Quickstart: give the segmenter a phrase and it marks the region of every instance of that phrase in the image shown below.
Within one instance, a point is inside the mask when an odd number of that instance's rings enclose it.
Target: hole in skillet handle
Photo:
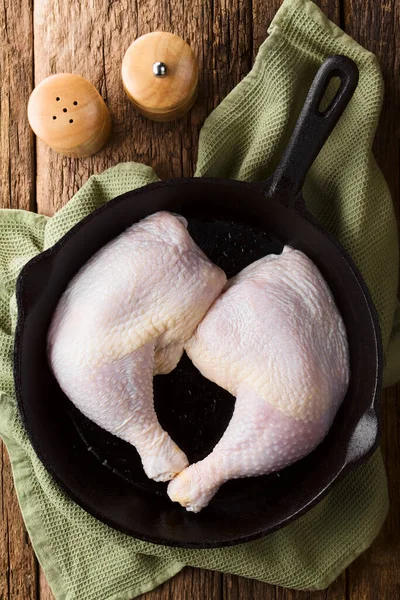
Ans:
[[[303,204],[301,193],[305,178],[312,164],[340,118],[352,97],[358,83],[359,73],[356,65],[348,56],[330,56],[320,67],[313,81],[301,112],[287,147],[275,172],[264,184],[268,197],[274,196],[288,206],[296,206],[299,201]],[[324,98],[333,79],[338,79],[340,83],[328,107],[321,111],[321,106],[325,106]]]
[[[326,90],[324,94],[321,99],[318,109],[319,113],[323,115],[330,107],[340,87],[341,83],[340,79],[337,77],[332,77],[330,80]]]

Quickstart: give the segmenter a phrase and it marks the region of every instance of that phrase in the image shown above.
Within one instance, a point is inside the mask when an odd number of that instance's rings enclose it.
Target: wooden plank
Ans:
[[[222,600],[236,600],[240,598],[240,600],[276,600],[278,597],[278,589],[274,586],[250,579],[227,574],[223,575],[223,593]]]
[[[260,0],[253,0],[252,4],[253,22],[253,62],[260,46],[267,37],[267,31],[270,24],[277,11],[282,3],[282,0],[268,0],[268,2]],[[331,20],[337,24],[341,24],[341,17],[340,0],[315,0],[315,4],[317,4]]]
[[[32,0],[22,0],[16,3],[11,0],[4,0],[0,7],[0,29],[2,37],[0,47],[0,154],[1,158],[0,167],[0,207],[34,209],[35,203],[35,193],[34,179],[35,175],[33,138],[26,115],[26,107],[29,95],[33,88],[33,74],[32,70],[33,52],[32,25]]]
[[[263,583],[231,575],[223,575],[223,600],[235,600],[239,598],[243,600],[305,600],[311,598],[315,600],[331,600],[345,597],[346,581],[344,574],[329,590],[329,596],[324,592],[313,592],[311,597],[309,592],[297,592],[284,589]],[[259,47],[266,38],[269,25],[281,3],[281,0],[271,0],[267,3],[263,0],[253,0],[252,6],[253,18],[253,53],[252,62],[254,62]],[[340,0],[320,0],[316,2],[330,19],[340,25]]]
[[[39,599],[42,600],[54,600],[54,596],[49,585],[42,569],[40,567],[39,576]]]
[[[346,32],[377,56],[384,79],[385,89],[384,104],[374,146],[375,153],[379,164],[390,186],[396,209],[399,208],[400,175],[399,171],[400,153],[399,137],[400,67],[400,0],[383,0],[379,3],[374,0],[343,0],[344,6],[344,24]]]
[[[400,596],[400,547],[399,543],[400,531],[400,472],[399,468],[400,460],[400,445],[399,441],[400,421],[400,384],[384,392],[382,400],[382,447],[388,478],[390,502],[391,506],[388,517],[380,534],[369,550],[362,555],[347,569],[348,589],[348,600],[370,600],[374,598],[383,598],[387,600],[397,600]]]
[[[385,93],[383,109],[374,146],[375,154],[389,184],[397,213],[399,214],[400,191],[399,172],[399,115],[400,83],[398,75],[400,67],[400,4],[399,0],[386,0],[382,2],[371,0],[344,0],[344,20],[346,32],[377,56],[382,70],[385,86]],[[398,385],[385,392],[382,399],[382,446],[388,478],[391,506],[388,518],[379,537],[369,550],[347,569],[348,583],[348,598],[360,600],[375,598],[396,599],[400,594],[400,547],[398,542],[400,535],[400,474],[399,470],[400,442],[399,436],[400,426],[399,399],[400,389]]]
[[[142,600],[198,600],[202,599],[213,600],[220,600],[222,592],[221,578],[219,573],[191,568],[186,568],[178,574],[178,575],[155,590],[139,597]]]
[[[268,2],[264,2],[261,0],[253,0],[252,4],[253,24],[252,63],[254,61],[260,46],[264,42],[267,37],[267,31],[270,24],[277,11],[282,3],[282,0],[269,0]]]
[[[36,600],[38,587],[36,561],[28,535],[23,522],[15,492],[10,465],[5,445],[0,443],[0,482],[1,496],[0,500],[1,512],[0,545],[0,600]]]
[[[315,2],[329,19],[341,27],[342,17],[341,19],[342,11],[341,4],[340,0],[333,0],[335,1],[327,0],[316,0]]]
[[[278,592],[274,586],[237,576],[228,574],[223,574],[223,600],[236,600],[239,598],[242,600],[276,600]],[[247,74],[253,64],[260,46],[267,37],[267,30],[271,21],[281,4],[281,0],[270,0],[266,2],[263,0],[253,0],[252,5],[252,32],[251,57],[248,63],[248,69],[243,75]],[[222,97],[218,100],[222,101]]]
[[[328,589],[318,592],[304,592],[285,589],[270,585],[257,581],[229,575],[224,576],[223,596],[223,600],[260,600],[344,600],[346,593],[346,575],[342,574]]]
[[[113,119],[114,133],[110,144],[96,156],[85,160],[73,160],[58,156],[41,142],[37,142],[37,201],[39,213],[52,214],[76,192],[91,174],[124,160],[136,160],[153,166],[161,178],[188,175],[194,171],[197,152],[198,134],[205,117],[240,80],[251,66],[251,2],[235,0],[196,0],[190,4],[172,0],[160,3],[156,0],[110,3],[106,0],[95,0],[89,4],[74,0],[68,4],[62,0],[43,0],[35,6],[34,32],[35,36],[35,83],[56,72],[72,71],[86,77],[97,87],[109,106]],[[156,29],[170,31],[184,37],[192,46],[199,60],[200,78],[200,91],[198,101],[189,115],[176,122],[163,124],[153,123],[136,114],[124,94],[120,80],[120,66],[123,55],[130,42],[140,35]],[[221,576],[188,570],[177,581],[187,581],[187,589],[196,589],[195,581],[200,577],[201,586],[216,590],[217,598]],[[175,580],[163,586],[165,598],[176,589]],[[41,597],[49,597],[45,591],[41,585]]]
[[[0,29],[2,37],[0,48],[0,188],[0,208],[14,208],[33,209],[35,205],[34,166],[34,150],[33,139],[26,116],[26,103],[33,86],[33,73],[32,6],[30,0],[25,0],[15,3],[10,0],[4,0],[0,6]],[[0,494],[1,516],[0,541],[0,596],[2,600],[15,599],[34,600],[38,594],[36,560],[22,519],[13,485],[12,473],[5,445],[0,440]]]

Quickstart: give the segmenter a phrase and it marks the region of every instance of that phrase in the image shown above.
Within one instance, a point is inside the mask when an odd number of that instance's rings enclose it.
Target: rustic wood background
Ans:
[[[198,134],[205,117],[243,77],[250,69],[260,44],[265,39],[267,28],[281,0],[194,0],[185,3],[178,0],[3,0],[0,5],[0,103],[1,117],[0,148],[0,206],[27,209],[50,215],[66,203],[90,176],[120,161],[134,160],[150,164],[161,177],[189,176],[193,173],[196,158]],[[400,548],[399,385],[383,392],[383,448],[390,485],[391,511],[381,534],[370,549],[350,566],[328,590],[311,594],[289,591],[239,577],[188,568],[155,591],[142,596],[142,600],[284,600],[340,600],[398,600],[400,596]],[[125,97],[120,78],[121,59],[129,43],[140,35],[157,29],[170,31],[184,37],[192,46],[199,60],[200,72],[200,97],[189,115],[173,124],[154,124],[137,115]],[[113,141],[99,154],[89,159],[75,160],[60,157],[35,139],[30,130],[26,115],[27,100],[34,86],[49,74],[65,71],[78,73],[90,80],[104,97],[111,111],[114,125]],[[375,144],[376,157],[389,183],[397,210],[399,205],[400,59],[400,0],[318,0],[319,4],[329,17],[379,58],[386,85],[385,104]],[[0,452],[1,523],[0,528],[0,600],[51,600],[53,596],[36,560],[19,511],[6,450],[2,445]]]

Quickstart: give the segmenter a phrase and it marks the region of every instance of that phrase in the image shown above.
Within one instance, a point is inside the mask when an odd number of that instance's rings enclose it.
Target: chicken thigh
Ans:
[[[344,325],[329,288],[315,265],[301,252],[286,246],[281,255],[269,255],[249,266],[228,282],[226,288],[213,305],[185,347],[190,358],[203,375],[237,397],[232,418],[224,434],[211,453],[203,460],[188,467],[171,481],[168,487],[169,497],[195,513],[207,505],[220,486],[229,479],[266,474],[283,468],[311,452],[324,438],[345,395],[349,379],[349,363],[347,337]]]
[[[63,391],[82,413],[106,430],[135,446],[139,453],[147,476],[158,481],[167,481],[187,466],[187,458],[160,425],[154,409],[153,396],[153,375],[169,372],[175,368],[183,352],[183,347],[226,283],[225,273],[211,262],[194,242],[187,231],[187,222],[183,217],[160,211],[135,224],[105,246],[88,261],[70,283],[60,300],[53,316],[48,335],[48,359],[54,374]]]

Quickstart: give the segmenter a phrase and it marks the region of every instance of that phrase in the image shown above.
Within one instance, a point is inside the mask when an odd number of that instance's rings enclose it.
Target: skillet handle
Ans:
[[[337,123],[349,102],[357,86],[359,73],[356,65],[349,57],[339,55],[329,57],[318,70],[311,86],[294,130],[280,162],[276,170],[268,181],[268,196],[276,195],[281,197],[288,204],[294,204],[303,186],[305,178],[312,164]],[[333,77],[339,77],[340,85],[333,99],[323,113],[319,109],[322,100]]]

